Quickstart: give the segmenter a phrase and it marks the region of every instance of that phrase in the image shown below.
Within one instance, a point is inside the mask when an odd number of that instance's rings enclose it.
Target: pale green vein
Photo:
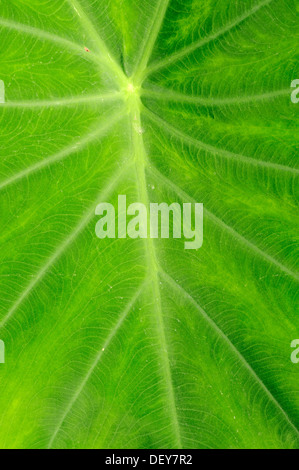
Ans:
[[[100,103],[104,103],[112,101],[121,98],[121,93],[117,91],[113,92],[109,92],[101,94],[89,95],[76,96],[67,98],[54,98],[50,100],[44,100],[12,101],[7,101],[4,103],[0,103],[0,109],[13,108],[40,108],[63,107],[70,107],[75,106],[79,104],[85,104],[94,105]]]
[[[155,310],[157,326],[157,330],[160,340],[160,352],[164,375],[167,386],[169,409],[173,425],[173,429],[175,441],[175,448],[182,448],[179,421],[177,411],[176,401],[171,372],[169,358],[167,341],[165,333],[165,328],[162,308],[158,274],[159,268],[153,239],[148,238],[144,240],[147,259],[148,274],[152,282],[153,297],[155,305]],[[136,178],[139,200],[149,208],[149,199],[148,195],[145,171],[147,163],[147,157],[143,140],[142,133],[138,132],[138,129],[142,128],[140,112],[141,103],[138,96],[132,96],[131,111],[131,117],[132,151],[136,166]]]
[[[211,97],[207,98],[198,96],[192,96],[170,90],[161,87],[153,90],[147,89],[142,89],[142,96],[168,101],[172,101],[197,105],[202,105],[208,107],[218,107],[233,105],[249,104],[263,101],[272,100],[279,97],[290,96],[290,88],[278,90],[270,92],[253,95],[246,95],[223,98],[215,98]]]
[[[299,171],[298,169],[275,163],[259,160],[239,154],[234,153],[227,150],[215,147],[205,143],[186,134],[180,130],[170,124],[164,119],[158,116],[149,110],[145,107],[143,107],[143,111],[150,119],[161,127],[170,134],[180,139],[187,144],[188,144],[213,154],[217,154],[222,157],[228,159],[232,160],[236,162],[241,162],[252,165],[258,167],[263,167],[275,170],[281,171],[288,172],[298,175]]]
[[[145,36],[145,40],[143,46],[141,50],[139,59],[136,64],[135,70],[133,74],[136,83],[139,84],[142,76],[148,64],[148,62],[151,56],[159,33],[169,4],[169,0],[160,0],[157,5],[156,11],[154,17],[152,27],[149,31],[147,36]]]
[[[251,251],[271,264],[283,272],[297,281],[299,281],[299,275],[291,270],[273,257],[262,250],[253,243],[240,234],[233,228],[212,213],[205,207],[204,212],[205,216],[209,219],[216,225],[220,227],[227,232],[236,240]],[[175,183],[171,181],[158,170],[151,165],[150,171],[154,177],[158,179],[163,183],[170,188],[185,202],[189,201],[194,203],[198,202],[175,184]]]
[[[110,332],[106,340],[103,344],[102,348],[97,354],[95,358],[89,368],[87,373],[82,380],[71,399],[67,405],[65,410],[59,422],[54,431],[47,448],[51,449],[54,443],[57,436],[70,412],[80,396],[92,375],[102,359],[102,358],[106,351],[109,347],[113,339],[116,335],[122,326],[140,296],[141,295],[145,285],[145,282],[138,290],[132,299],[120,315],[117,322]]]
[[[151,65],[147,70],[146,75],[153,73],[183,58],[189,54],[215,40],[228,32],[232,29],[240,24],[249,18],[256,13],[262,8],[270,4],[274,0],[263,0],[260,4],[256,5],[251,9],[228,24],[224,27],[220,29],[216,32],[210,35],[203,39],[201,39],[186,47],[174,53],[166,58]]]
[[[239,360],[248,371],[251,376],[253,377],[260,387],[267,395],[269,400],[273,403],[280,413],[295,432],[298,438],[299,436],[299,431],[286,412],[262,380],[257,374],[252,367],[247,361],[245,357],[239,351],[229,338],[219,327],[205,311],[184,288],[179,284],[170,276],[163,270],[161,270],[161,275],[170,286],[174,289],[178,291],[198,310],[201,315],[205,320],[212,328],[222,339],[234,353],[238,358]]]
[[[72,41],[61,37],[52,33],[42,30],[38,28],[16,22],[12,20],[8,20],[0,17],[0,26],[1,26],[36,37],[40,40],[45,40],[64,47],[67,50],[73,51],[78,53],[86,59],[98,63],[99,59],[97,55],[91,52],[87,53],[84,50],[84,46],[76,43]]]
[[[75,228],[56,249],[56,250],[39,270],[31,281],[17,299],[4,317],[0,322],[0,329],[7,325],[8,322],[13,316],[29,295],[44,277],[52,266],[53,266],[88,225],[94,216],[97,204],[108,199],[108,198],[117,185],[120,179],[128,169],[128,165],[120,165],[120,170],[110,180],[104,189],[100,193],[96,200],[84,214]]]
[[[106,44],[95,27],[92,21],[86,13],[82,7],[79,1],[75,0],[67,0],[70,5],[79,17],[81,23],[84,30],[89,36],[94,43],[97,49],[97,52],[107,64],[110,68],[117,76],[121,84],[126,83],[126,78],[124,72],[113,57]]]
[[[80,151],[81,150],[101,136],[102,136],[114,125],[123,118],[124,114],[118,111],[108,118],[109,119],[96,125],[94,129],[78,141],[74,142],[66,147],[62,150],[55,154],[40,161],[33,165],[17,173],[4,181],[0,182],[0,191],[9,186],[29,176],[30,175],[64,159],[69,156]]]

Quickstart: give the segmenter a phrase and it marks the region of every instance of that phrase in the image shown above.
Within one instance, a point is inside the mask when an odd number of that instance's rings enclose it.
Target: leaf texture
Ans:
[[[298,1],[291,0],[95,0],[1,0],[0,11],[0,78],[5,84],[5,103],[0,104],[0,185],[1,229],[0,338],[5,342],[6,362],[0,365],[0,448],[299,448],[299,368],[290,361],[290,342],[299,336],[297,293],[298,281],[298,108],[291,101],[291,81],[298,77]],[[129,202],[199,202],[204,204],[204,246],[198,251],[185,250],[183,239],[97,239],[95,208],[100,201],[117,205],[118,194],[126,194]]]

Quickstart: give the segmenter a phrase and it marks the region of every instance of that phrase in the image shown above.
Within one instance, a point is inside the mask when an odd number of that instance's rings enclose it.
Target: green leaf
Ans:
[[[0,339],[5,343],[5,364],[0,364],[0,448],[299,448],[299,367],[291,362],[291,343],[299,334],[298,311],[296,307],[298,244],[297,180],[299,172],[295,152],[298,141],[298,108],[291,101],[291,82],[298,77],[298,1],[288,0],[63,0],[2,0],[0,10],[1,43],[0,78],[5,84],[5,103],[0,105],[1,162],[0,166],[1,236]],[[116,204],[121,193],[131,202],[204,203],[204,245],[199,251],[184,250],[184,239],[97,239],[95,208],[100,201]]]

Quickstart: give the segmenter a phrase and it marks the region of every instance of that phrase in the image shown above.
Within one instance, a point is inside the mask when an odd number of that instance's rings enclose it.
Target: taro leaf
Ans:
[[[290,343],[299,336],[295,297],[298,280],[296,272],[298,222],[295,191],[298,175],[295,158],[299,107],[291,102],[291,81],[298,78],[298,1],[284,0],[1,0],[0,12],[1,40],[0,79],[4,81],[6,97],[0,109],[1,123],[1,290],[0,337],[5,343],[5,364],[0,364],[0,448],[299,448],[299,367],[291,362]],[[118,194],[127,195],[128,202],[204,203],[204,244],[200,250],[184,250],[184,239],[97,239],[95,208],[100,201],[117,205]]]

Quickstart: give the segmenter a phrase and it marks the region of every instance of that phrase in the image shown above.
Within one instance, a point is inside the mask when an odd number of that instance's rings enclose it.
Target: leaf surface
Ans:
[[[295,157],[298,146],[298,110],[290,99],[292,79],[298,78],[298,1],[289,0],[58,0],[2,0],[0,8],[0,78],[5,84],[5,103],[0,105],[0,179],[1,231],[0,338],[5,342],[6,362],[0,365],[0,448],[299,448],[299,368],[290,361],[290,344],[298,335],[299,324],[296,297],[298,282],[298,163]],[[97,239],[95,207],[102,201],[117,205],[118,194],[126,194],[129,202],[204,203],[204,245],[199,251],[184,250],[184,239]]]

